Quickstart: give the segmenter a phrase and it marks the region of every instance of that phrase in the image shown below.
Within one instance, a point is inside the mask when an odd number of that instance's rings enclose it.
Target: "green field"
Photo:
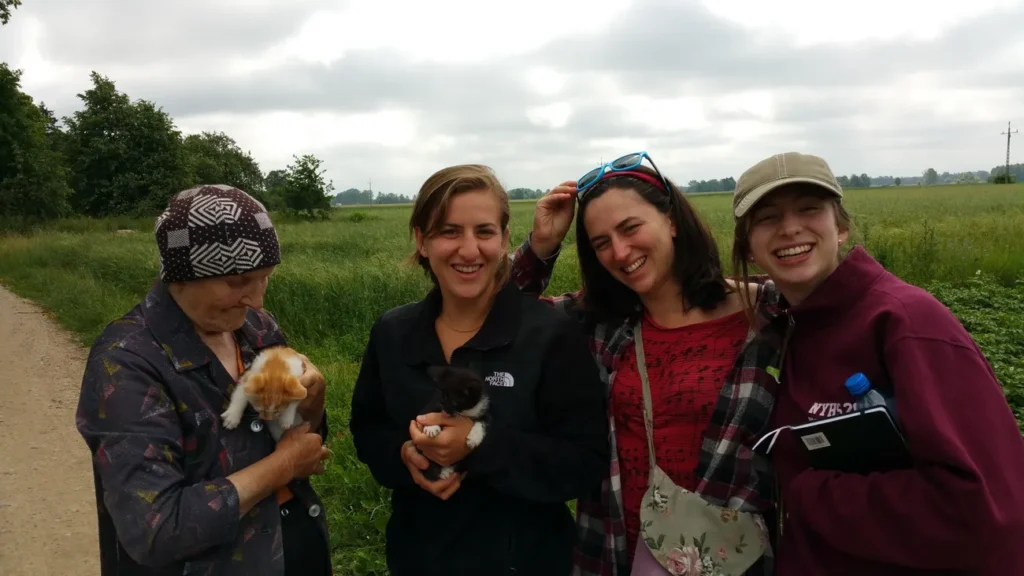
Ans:
[[[419,268],[403,264],[412,247],[406,227],[409,205],[338,208],[330,221],[313,223],[277,218],[285,258],[269,287],[265,305],[277,315],[293,345],[306,352],[328,377],[333,459],[327,474],[315,480],[328,505],[337,574],[384,574],[382,533],[389,513],[387,493],[378,488],[355,457],[347,431],[349,396],[371,323],[386,309],[423,297],[429,285]],[[983,185],[850,190],[847,203],[857,225],[854,236],[893,273],[932,292],[951,307],[983,347],[1010,396],[1020,421],[1024,422],[1024,256],[1024,185],[1003,186]],[[0,236],[0,281],[15,292],[39,302],[88,346],[106,323],[128,310],[144,295],[157,275],[158,263],[151,221],[77,219],[62,221],[27,235]],[[723,257],[728,261],[731,232],[730,195],[696,196],[693,201],[716,232]],[[574,246],[565,246],[549,292],[572,290],[577,284]],[[511,227],[513,248],[523,239],[532,222],[533,202],[514,202]],[[120,228],[136,229],[137,234],[114,234]]]

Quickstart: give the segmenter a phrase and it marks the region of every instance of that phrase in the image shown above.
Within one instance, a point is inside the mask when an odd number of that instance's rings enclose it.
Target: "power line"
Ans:
[[[1011,182],[1010,175],[1010,143],[1012,134],[1018,133],[1017,129],[1011,132],[1010,128],[1011,124],[1008,120],[1008,127],[1006,132],[1001,133],[1001,135],[1007,135],[1006,165],[1005,172],[1006,183],[1008,184]]]

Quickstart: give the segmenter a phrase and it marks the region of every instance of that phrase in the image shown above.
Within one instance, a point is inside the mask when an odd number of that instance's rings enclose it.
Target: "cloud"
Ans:
[[[648,149],[665,172],[678,181],[736,176],[754,161],[781,150],[805,150],[825,155],[838,173],[916,175],[931,165],[941,172],[988,168],[1002,159],[1000,132],[1024,102],[1024,39],[1005,32],[1009,22],[1024,21],[1024,0],[974,0],[969,4],[912,0],[758,1],[634,0],[523,0],[519,3],[440,0],[431,3],[355,0],[209,0],[156,4],[124,0],[84,3],[65,1],[24,4],[0,36],[0,53],[25,71],[25,89],[66,115],[78,108],[74,94],[87,88],[89,69],[106,74],[133,97],[153,100],[174,116],[183,131],[224,130],[255,155],[265,170],[284,167],[294,154],[317,153],[340,190],[373,180],[375,190],[411,194],[432,171],[446,164],[474,161],[492,165],[509,185],[545,188],[582,174],[597,163],[637,149]]]
[[[773,30],[751,32],[739,24],[721,19],[700,4],[667,0],[639,0],[608,34],[582,36],[570,41],[550,45],[532,56],[536,62],[547,62],[564,69],[594,71],[610,74],[626,87],[645,92],[727,91],[769,87],[775,89],[815,86],[884,86],[897,77],[911,73],[936,72],[954,74],[988,66],[992,54],[1021,44],[1018,36],[996,33],[1010,21],[1024,18],[1024,5],[1004,8],[970,19],[929,40],[912,41],[899,37],[859,43],[839,42],[802,47],[796,41],[783,39]],[[826,22],[838,38],[858,34],[845,27],[842,21]],[[912,22],[903,27],[915,28]]]
[[[308,16],[308,11],[324,3],[310,0],[291,0],[287,2],[224,0],[209,2],[202,0],[178,0],[166,3],[141,2],[137,0],[108,0],[84,2],[77,0],[51,0],[33,4],[31,15],[44,22],[46,39],[43,56],[68,64],[101,67],[116,65],[142,65],[175,60],[201,64],[205,58],[241,57],[296,32]]]

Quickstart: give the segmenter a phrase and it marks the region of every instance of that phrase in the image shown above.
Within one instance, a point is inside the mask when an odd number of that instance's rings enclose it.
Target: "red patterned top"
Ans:
[[[692,491],[696,486],[695,472],[704,431],[711,417],[721,386],[747,336],[748,322],[742,311],[712,321],[670,329],[659,326],[645,315],[643,326],[643,341],[654,416],[654,441],[657,463],[676,484]],[[630,345],[623,357],[612,387],[611,402],[622,474],[622,491],[628,547],[631,562],[638,535],[640,502],[647,488],[649,462],[643,416],[643,395],[634,347]]]

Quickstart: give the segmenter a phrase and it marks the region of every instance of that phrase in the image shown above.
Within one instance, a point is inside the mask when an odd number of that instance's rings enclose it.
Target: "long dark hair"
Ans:
[[[591,202],[612,188],[631,189],[660,212],[667,215],[676,227],[676,235],[673,241],[673,273],[681,286],[684,309],[698,308],[711,311],[723,301],[731,290],[724,277],[717,244],[709,229],[674,183],[669,179],[669,191],[634,176],[611,176],[585,192],[578,209],[576,224],[576,243],[582,279],[584,304],[593,321],[618,320],[636,321],[642,313],[641,301],[637,294],[612,276],[599,261],[585,227],[584,213]],[[662,181],[658,174],[645,166],[639,166],[631,170],[648,174],[656,181]]]

